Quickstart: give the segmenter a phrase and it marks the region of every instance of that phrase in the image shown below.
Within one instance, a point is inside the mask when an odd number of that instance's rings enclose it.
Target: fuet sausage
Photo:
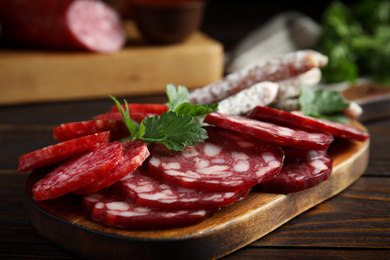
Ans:
[[[207,104],[216,103],[228,97],[237,93],[242,90],[252,86],[257,83],[264,81],[268,81],[275,82],[295,76],[308,71],[314,68],[320,68],[326,65],[328,61],[327,57],[313,50],[301,50],[270,59],[268,62],[240,70],[228,75],[220,80],[200,88],[194,90],[190,92],[189,99],[191,103],[200,104]]]

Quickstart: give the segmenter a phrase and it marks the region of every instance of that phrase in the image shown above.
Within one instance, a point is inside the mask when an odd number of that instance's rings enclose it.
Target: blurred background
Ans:
[[[105,0],[118,14],[125,23],[127,38],[125,43],[117,52],[106,54],[80,51],[58,50],[44,47],[37,49],[27,44],[4,43],[7,33],[7,23],[3,23],[0,41],[0,88],[3,93],[0,104],[8,104],[104,97],[108,94],[117,95],[140,95],[163,92],[166,84],[184,85],[189,88],[201,87],[217,80],[227,74],[238,70],[255,62],[261,62],[278,55],[299,49],[314,48],[329,56],[332,63],[323,72],[324,77],[330,74],[329,83],[353,81],[363,74],[377,73],[376,81],[390,83],[390,47],[383,43],[390,41],[389,9],[389,1],[316,1],[311,3],[304,3],[300,1],[255,1],[207,0],[202,17],[188,19],[189,15],[179,15],[178,13],[148,14],[150,10],[140,9],[139,5],[150,5],[155,2],[164,3],[176,3],[192,2],[188,0]],[[370,7],[365,9],[384,21],[376,38],[361,33],[356,25],[360,17],[349,18],[347,9],[361,2],[367,3]],[[169,32],[160,26],[166,23],[175,28],[174,33],[192,33],[178,38],[168,38]],[[0,0],[0,18],[8,15],[4,7],[13,1]],[[327,17],[327,25],[323,27],[325,14],[333,3],[339,3]],[[321,36],[325,31],[327,35],[321,39],[322,46],[317,46]],[[329,17],[335,18],[336,25],[329,23]],[[147,33],[154,34],[155,39],[147,37]],[[371,15],[364,14],[369,20]]]

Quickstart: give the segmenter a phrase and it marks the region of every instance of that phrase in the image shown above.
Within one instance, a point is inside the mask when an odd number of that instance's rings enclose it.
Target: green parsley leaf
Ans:
[[[168,97],[169,102],[169,106],[168,111],[173,111],[181,104],[187,102],[189,102],[188,96],[189,92],[188,92],[187,88],[186,88],[182,86],[178,86],[177,91],[176,88],[173,84],[168,84],[167,87],[166,93]]]
[[[202,127],[201,120],[209,113],[216,110],[218,106],[217,104],[207,105],[202,105],[190,104],[188,101],[188,90],[184,87],[180,86],[176,89],[174,85],[168,83],[166,92],[169,100],[169,110],[159,116],[157,115],[145,118],[139,125],[132,121],[130,118],[128,107],[126,100],[125,101],[126,112],[117,99],[111,96],[110,97],[116,103],[126,125],[132,136],[123,140],[132,140],[136,138],[141,139],[148,143],[153,142],[163,143],[168,149],[177,150],[183,150],[185,146],[193,146],[197,142],[202,142],[208,138],[207,131]]]
[[[156,142],[163,143],[168,149],[177,150],[183,150],[185,145],[192,146],[197,142],[202,142],[208,138],[206,130],[202,128],[201,124],[197,123],[192,123],[192,116],[179,115],[171,111],[163,112],[160,117],[156,116],[145,118],[140,127],[140,138],[147,142]]]
[[[334,1],[330,2],[324,13],[321,25],[321,36],[317,43],[316,49],[320,52],[329,57],[328,65],[322,68],[322,81],[329,83],[333,83],[345,81],[354,82],[360,76],[369,77],[378,82],[386,83],[390,83],[390,78],[389,74],[390,66],[390,48],[388,43],[390,42],[390,2],[387,0],[362,0],[350,5],[342,3],[342,1]]]
[[[109,97],[114,101],[118,108],[124,121],[124,122],[130,133],[130,140],[137,138],[136,134],[137,134],[138,123],[137,123],[130,118],[129,110],[127,101],[125,99],[124,101],[126,109],[126,111],[125,112],[119,101],[114,97],[110,95]]]
[[[173,111],[180,115],[187,115],[193,117],[193,122],[202,122],[205,116],[209,113],[217,110],[218,104],[203,105],[193,104],[190,103],[188,97],[188,90],[182,86],[178,86],[177,91],[174,85],[168,83],[166,92],[169,100],[169,107],[168,111]]]
[[[299,99],[300,107],[302,114],[319,118],[325,118],[329,120],[341,122],[347,122],[348,118],[340,112],[349,107],[349,103],[345,101],[344,98],[340,92],[323,89],[313,89],[306,86],[302,84]]]

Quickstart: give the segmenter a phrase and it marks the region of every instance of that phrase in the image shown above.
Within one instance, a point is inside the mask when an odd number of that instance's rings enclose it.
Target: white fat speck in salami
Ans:
[[[322,150],[326,150],[334,139],[331,135],[320,132],[311,132],[291,127],[287,127],[277,124],[269,122],[265,122],[240,116],[232,116],[214,112],[207,115],[204,122],[212,125],[245,134],[259,139],[263,139],[276,144],[284,146],[288,146],[303,149]]]
[[[102,144],[88,152],[82,154],[63,163],[48,174],[34,185],[32,190],[34,200],[45,200],[59,197],[82,187],[100,178],[122,161],[122,146],[120,142],[111,142],[113,143]]]
[[[254,187],[254,189],[264,192],[286,194],[301,191],[315,186],[326,180],[330,177],[332,170],[332,158],[323,151],[293,149],[293,148],[284,147],[283,150],[285,154],[285,159],[283,167],[280,173],[275,177],[265,182],[259,184]]]
[[[142,167],[140,167],[119,181],[115,183],[112,187],[113,192],[120,196],[124,200],[132,202],[139,206],[163,210],[176,210],[199,209],[217,209],[221,207],[227,206],[232,204],[238,200],[244,197],[249,193],[249,189],[242,191],[228,192],[230,191],[205,191],[183,188],[176,185],[172,185],[161,182],[156,178],[148,174],[146,170]]]
[[[167,149],[164,145],[158,144],[153,144],[150,148],[151,156],[147,164],[148,172],[165,183],[171,183],[185,188],[215,191],[231,191],[244,190],[262,181],[268,180],[274,176],[280,171],[283,161],[283,154],[279,146],[266,141],[255,138],[232,131],[215,127],[205,127],[210,137],[204,142],[191,147],[185,147],[183,151],[172,151]],[[180,164],[180,169],[172,170],[164,166],[172,162]],[[186,157],[182,154],[188,154],[187,149],[198,151],[196,157]],[[243,146],[242,143],[253,144]],[[156,161],[162,162],[157,164]]]
[[[152,230],[173,228],[191,225],[201,222],[213,211],[203,210],[181,210],[169,211],[155,210],[148,208],[135,205],[133,202],[121,199],[118,195],[113,193],[109,189],[105,189],[98,192],[86,194],[83,196],[81,205],[86,214],[91,218],[106,225],[124,229],[141,230]]]

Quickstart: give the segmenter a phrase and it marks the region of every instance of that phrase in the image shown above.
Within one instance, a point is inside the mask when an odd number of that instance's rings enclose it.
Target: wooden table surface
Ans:
[[[361,178],[345,191],[297,217],[273,232],[245,247],[225,257],[226,260],[241,259],[363,259],[390,259],[390,118],[384,118],[376,121],[364,123],[371,134],[370,160],[368,168]],[[53,127],[64,122],[87,120],[97,114],[106,112],[112,105],[112,101],[108,99],[96,100],[0,107],[0,220],[0,259],[78,259],[76,256],[54,245],[49,241],[39,236],[33,229],[25,212],[25,183],[28,174],[16,173],[18,158],[21,155],[54,143],[52,136]],[[163,95],[138,97],[126,97],[127,101],[141,103],[156,102],[161,103],[166,101]]]

